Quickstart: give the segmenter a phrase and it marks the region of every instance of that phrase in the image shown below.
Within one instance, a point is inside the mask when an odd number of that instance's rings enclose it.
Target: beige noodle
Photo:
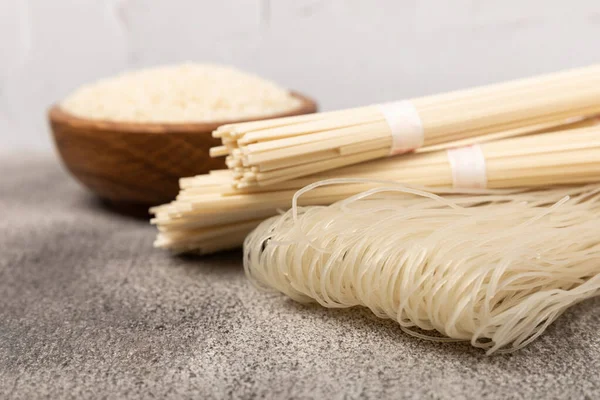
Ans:
[[[230,187],[231,171],[215,171],[210,174],[182,179],[180,183],[182,189],[174,202],[151,209],[155,216],[152,221],[160,229],[155,246],[176,251],[191,251],[206,253],[241,246],[244,237],[265,218],[275,215],[278,209],[289,209],[292,197],[296,191],[317,181],[333,178],[359,178],[390,181],[407,184],[441,187],[452,186],[454,179],[453,168],[447,151],[433,151],[398,157],[392,157],[337,169],[264,187],[257,187],[238,190]],[[540,187],[557,185],[594,183],[600,181],[600,130],[598,126],[588,126],[574,129],[500,140],[479,145],[484,159],[486,184],[490,188]],[[304,194],[301,199],[301,205],[328,205],[371,188],[372,184],[358,181],[341,185],[321,187]]]
[[[231,185],[240,189],[259,186],[267,186],[304,176],[390,155],[396,141],[407,141],[407,150],[428,147],[444,148],[449,142],[469,142],[503,138],[531,133],[561,125],[573,118],[590,116],[600,112],[600,64],[594,66],[514,81],[414,99],[401,104],[410,104],[409,111],[405,107],[390,113],[388,106],[376,105],[352,109],[248,123],[230,124],[219,127],[212,135],[222,139],[222,145],[212,149],[211,156],[227,155],[226,162],[232,173]],[[422,139],[415,142],[415,135]]]
[[[244,264],[248,277],[260,286],[277,290],[300,302],[315,302],[330,308],[366,306],[380,317],[396,320],[404,331],[419,337],[444,340],[423,331],[436,331],[448,340],[470,341],[472,345],[486,349],[488,354],[519,349],[535,339],[570,306],[600,293],[600,185],[561,187],[531,190],[484,190],[461,193],[438,190],[439,195],[428,190],[392,184],[382,185],[328,206],[297,207],[297,200],[319,186],[352,183],[347,179],[335,179],[312,185],[297,193],[291,211],[261,223],[244,241]]]

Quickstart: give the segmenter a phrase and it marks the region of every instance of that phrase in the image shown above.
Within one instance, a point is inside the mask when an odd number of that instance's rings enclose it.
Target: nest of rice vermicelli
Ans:
[[[295,207],[286,213],[263,222],[247,238],[244,245],[244,262],[247,275],[260,286],[275,289],[300,302],[317,302],[326,307],[366,306],[379,316],[396,320],[405,331],[419,337],[436,339],[420,332],[435,330],[451,340],[466,340],[490,353],[519,349],[532,341],[567,308],[580,301],[600,294],[600,185],[518,191],[487,191],[477,194],[448,194],[440,196],[425,190],[396,186],[377,188],[326,207]]]

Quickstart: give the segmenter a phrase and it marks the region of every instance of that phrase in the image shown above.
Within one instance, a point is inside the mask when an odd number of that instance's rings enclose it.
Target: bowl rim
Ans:
[[[302,102],[298,107],[282,112],[244,119],[238,119],[209,122],[189,123],[141,123],[135,122],[113,121],[85,118],[74,115],[61,108],[59,103],[52,104],[48,110],[48,118],[51,123],[65,124],[78,129],[102,131],[117,131],[125,133],[153,133],[157,134],[174,133],[213,132],[217,127],[228,124],[278,118],[310,114],[316,112],[318,108],[316,101],[296,91],[290,91],[290,94]]]

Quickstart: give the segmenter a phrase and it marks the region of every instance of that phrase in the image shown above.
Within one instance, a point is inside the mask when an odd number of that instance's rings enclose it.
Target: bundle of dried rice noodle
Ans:
[[[470,341],[472,345],[486,349],[488,354],[521,348],[537,338],[558,316],[575,303],[600,294],[600,185],[517,191],[491,191],[438,195],[430,191],[391,184],[378,187],[325,207],[298,207],[296,201],[305,193],[322,185],[316,184],[298,193],[291,211],[263,222],[247,238],[244,245],[244,265],[249,278],[260,286],[275,289],[300,302],[316,302],[330,308],[366,306],[378,316],[396,320],[404,331],[421,338],[443,339],[427,335],[422,331],[437,331],[449,340]],[[346,180],[333,180],[322,184],[348,184]]]

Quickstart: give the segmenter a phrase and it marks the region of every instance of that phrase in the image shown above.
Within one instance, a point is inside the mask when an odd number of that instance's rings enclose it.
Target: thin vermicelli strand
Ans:
[[[385,182],[382,187],[374,188],[325,207],[299,207],[296,201],[290,211],[261,223],[246,239],[244,245],[244,268],[250,280],[262,288],[274,289],[300,302],[315,302],[330,308],[361,306],[369,308],[377,316],[396,320],[403,331],[416,337],[441,341],[469,341],[473,346],[483,348],[489,354],[516,350],[532,342],[569,307],[583,300],[600,294],[600,185],[559,187],[548,189],[503,191],[483,190],[461,193],[455,190],[437,189],[435,194],[423,188],[406,187]],[[350,182],[347,178],[316,183],[297,193],[296,200],[309,191],[322,186]]]

